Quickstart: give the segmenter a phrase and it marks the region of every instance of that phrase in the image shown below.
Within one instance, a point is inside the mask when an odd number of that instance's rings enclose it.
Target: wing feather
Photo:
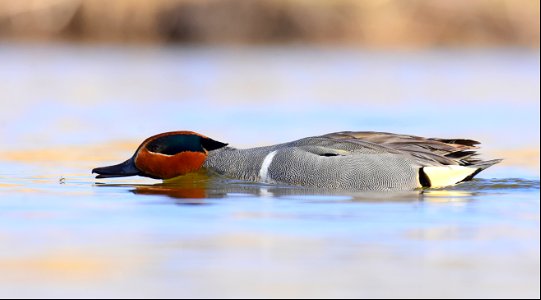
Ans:
[[[391,152],[398,151],[407,154],[413,157],[418,161],[429,165],[437,164],[446,165],[456,165],[467,166],[481,164],[484,162],[477,158],[478,154],[476,151],[480,142],[475,140],[459,138],[455,139],[427,138],[412,135],[396,134],[384,132],[360,131],[344,131],[327,134],[320,137],[331,140],[337,143],[345,142],[358,144],[358,145],[372,149],[376,148],[380,150],[386,149]]]

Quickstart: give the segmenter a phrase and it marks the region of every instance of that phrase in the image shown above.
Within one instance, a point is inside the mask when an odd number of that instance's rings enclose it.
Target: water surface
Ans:
[[[539,53],[512,49],[483,51],[377,52],[342,49],[284,48],[160,48],[66,45],[0,44],[0,297],[256,297],[539,297],[540,266],[539,143]],[[505,162],[482,173],[477,180],[451,188],[397,193],[365,193],[267,185],[219,179],[193,178],[169,185],[142,178],[95,180],[90,173],[91,168],[120,162],[132,155],[139,142],[148,136],[168,130],[194,130],[236,146],[256,146],[341,130],[377,130],[443,137],[464,137],[482,140],[484,158],[504,158]]]

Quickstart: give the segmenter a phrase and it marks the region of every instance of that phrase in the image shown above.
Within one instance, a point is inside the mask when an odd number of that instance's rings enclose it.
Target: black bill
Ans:
[[[92,173],[97,173],[96,179],[97,178],[125,177],[130,176],[142,175],[142,172],[137,169],[133,158],[130,159],[120,164],[115,165],[111,166],[96,168],[92,170]]]

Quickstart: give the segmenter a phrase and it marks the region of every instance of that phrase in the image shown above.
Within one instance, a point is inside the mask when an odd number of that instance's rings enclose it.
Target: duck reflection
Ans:
[[[173,199],[176,204],[197,205],[210,204],[209,200],[231,197],[240,197],[244,196],[262,198],[288,199],[322,203],[329,202],[425,202],[433,203],[440,202],[468,202],[473,199],[474,193],[466,190],[460,190],[456,188],[451,190],[422,190],[395,192],[376,192],[318,189],[294,186],[276,185],[271,185],[227,179],[202,173],[194,173],[156,184],[148,185],[123,185],[103,184],[99,186],[125,186],[132,187],[131,192],[137,195],[161,195]]]
[[[224,198],[227,194],[213,192],[209,187],[211,184],[212,178],[205,173],[193,173],[175,178],[158,184],[150,185],[137,185],[131,192],[138,195],[163,195],[175,199],[175,204],[196,205],[209,204],[205,199],[216,198]]]
[[[170,186],[161,184],[150,186],[137,186],[131,191],[135,194],[146,195],[164,195],[176,199],[213,199],[224,198],[232,196],[247,196],[271,198],[283,199],[304,200],[307,202],[334,202],[338,201],[355,202],[422,202],[437,203],[460,202],[470,202],[476,194],[466,191],[448,191],[444,190],[426,191],[390,192],[367,192],[345,191],[336,191],[309,189],[305,189],[293,187],[264,187],[256,185],[243,183],[234,183],[222,184],[212,183],[204,187],[190,187],[174,185]],[[205,201],[199,201],[198,204],[205,204]],[[189,204],[195,204],[192,200]]]

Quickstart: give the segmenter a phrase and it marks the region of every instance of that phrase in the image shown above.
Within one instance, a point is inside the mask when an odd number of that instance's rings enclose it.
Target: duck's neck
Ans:
[[[259,175],[264,160],[267,155],[274,150],[273,147],[266,147],[247,149],[238,149],[230,147],[226,147],[208,152],[208,156],[203,167],[207,169],[210,173],[215,173],[229,178],[252,181],[259,181]]]

